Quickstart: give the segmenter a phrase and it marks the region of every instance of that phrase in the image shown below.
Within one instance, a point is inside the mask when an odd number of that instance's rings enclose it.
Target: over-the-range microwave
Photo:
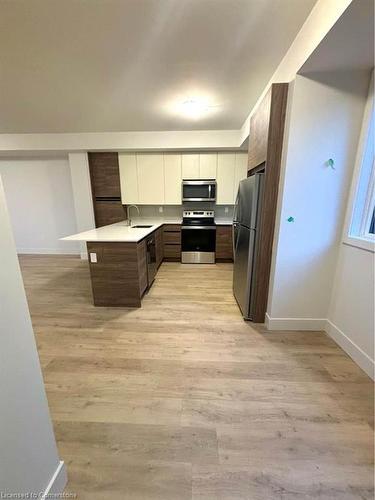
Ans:
[[[182,202],[197,201],[216,201],[216,181],[211,179],[212,180],[183,180],[182,185]]]

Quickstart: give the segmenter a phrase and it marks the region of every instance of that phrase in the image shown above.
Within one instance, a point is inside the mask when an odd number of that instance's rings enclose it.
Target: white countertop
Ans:
[[[181,218],[176,218],[172,219],[162,219],[158,220],[150,219],[132,220],[132,227],[126,225],[126,221],[120,222],[94,229],[61,238],[64,241],[79,241],[126,242],[138,242],[160,227],[164,224],[181,224],[182,220]],[[223,219],[215,220],[216,225],[231,225],[232,221]],[[146,228],[135,228],[136,225],[149,225],[152,227]]]
[[[218,225],[232,225],[233,223],[233,221],[228,219],[215,219],[215,224]]]

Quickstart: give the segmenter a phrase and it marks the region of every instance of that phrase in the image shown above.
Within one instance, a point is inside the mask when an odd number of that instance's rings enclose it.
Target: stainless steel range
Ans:
[[[182,263],[215,263],[216,230],[216,226],[214,220],[214,211],[194,210],[185,210],[183,213],[183,219],[181,233],[181,244],[182,248],[181,259]]]

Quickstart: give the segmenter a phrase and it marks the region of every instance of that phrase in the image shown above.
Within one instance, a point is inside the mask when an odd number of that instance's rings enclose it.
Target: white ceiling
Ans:
[[[359,70],[370,71],[374,66],[374,0],[353,0],[353,1],[302,67],[298,73],[307,74],[319,72],[336,71]]]
[[[310,12],[316,0],[0,0],[0,133],[73,132],[91,132],[173,130],[235,129],[240,127]],[[211,105],[206,116],[199,120],[189,120],[175,112],[174,106],[185,100],[202,96]]]

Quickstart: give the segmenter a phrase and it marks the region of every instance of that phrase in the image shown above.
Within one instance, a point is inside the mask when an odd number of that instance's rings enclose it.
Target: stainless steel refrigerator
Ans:
[[[259,225],[264,178],[264,173],[258,173],[247,178],[240,182],[234,211],[233,232],[234,268],[233,273],[233,292],[242,313],[245,319],[252,319],[253,315],[254,289],[254,280],[256,273],[256,256],[258,243]]]

